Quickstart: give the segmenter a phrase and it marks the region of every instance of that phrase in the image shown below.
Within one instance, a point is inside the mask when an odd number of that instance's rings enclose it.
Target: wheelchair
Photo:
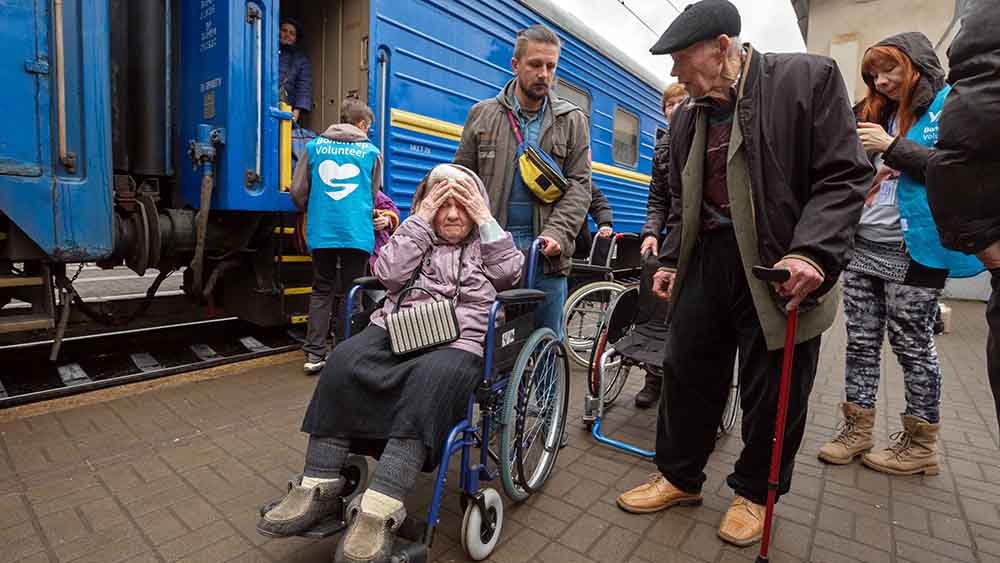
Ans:
[[[541,489],[554,468],[566,422],[569,396],[569,363],[564,345],[550,328],[535,329],[533,309],[546,295],[540,290],[532,289],[536,269],[539,244],[537,240],[532,245],[523,289],[501,291],[491,306],[485,343],[483,380],[469,399],[465,417],[452,428],[444,447],[426,522],[408,516],[398,531],[393,563],[427,561],[437,525],[450,459],[460,451],[459,483],[461,507],[464,511],[460,544],[471,559],[479,561],[488,558],[498,543],[504,520],[504,504],[496,489],[482,486],[483,482],[499,479],[508,498],[517,503],[522,502]],[[339,510],[302,536],[316,538],[328,537],[345,529],[346,505],[364,489],[367,482],[367,461],[360,456],[350,455],[342,472],[348,482]],[[347,311],[354,311],[353,304],[365,292],[382,288],[374,277],[357,279],[348,296]],[[348,317],[344,331],[348,336],[366,326],[372,310],[368,310]],[[265,505],[260,511],[263,515],[272,505]]]
[[[604,320],[597,329],[595,343],[590,356],[587,391],[585,396],[583,422],[598,442],[605,444],[648,459],[653,459],[655,453],[605,436],[602,431],[601,422],[604,412],[612,407],[621,395],[632,370],[646,371],[649,366],[663,361],[663,348],[653,354],[651,344],[657,341],[661,344],[667,335],[666,321],[645,323],[637,327],[637,318],[640,306],[640,288],[631,286],[613,298]],[[739,411],[739,391],[737,374],[735,370],[726,404],[719,426],[717,438],[727,433],[734,427]]]
[[[566,336],[567,349],[572,360],[581,367],[587,367],[590,353],[594,345],[597,329],[603,321],[611,301],[626,288],[637,285],[640,268],[639,258],[640,236],[630,233],[617,233],[609,237],[594,236],[588,259],[573,261],[570,277],[570,292],[563,309],[563,324]]]

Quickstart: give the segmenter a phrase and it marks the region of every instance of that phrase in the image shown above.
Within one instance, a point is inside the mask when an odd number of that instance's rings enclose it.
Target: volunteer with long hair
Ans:
[[[972,257],[943,249],[927,203],[924,170],[937,138],[937,119],[949,89],[945,87],[944,72],[929,40],[922,33],[905,33],[885,39],[869,49],[863,58],[862,71],[869,93],[856,108],[859,136],[877,169],[855,237],[855,252],[843,275],[847,339],[846,362],[846,402],[841,405],[843,421],[836,437],[819,450],[819,459],[836,464],[846,464],[862,453],[864,465],[885,473],[903,475],[922,473],[933,475],[939,472],[937,447],[940,419],[941,374],[933,331],[938,302],[947,277],[967,277],[982,272],[982,265]],[[887,326],[890,344],[904,372],[906,410],[901,416],[902,430],[890,436],[892,446],[872,454],[875,410],[880,374],[880,355]]]

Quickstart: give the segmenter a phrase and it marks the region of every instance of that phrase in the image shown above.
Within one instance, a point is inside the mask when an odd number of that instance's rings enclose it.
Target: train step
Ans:
[[[53,328],[54,324],[52,318],[46,314],[39,313],[35,314],[28,314],[4,316],[0,317],[0,334],[20,332],[36,330],[45,330]]]
[[[0,288],[29,287],[36,287],[43,286],[44,282],[43,278],[38,276],[1,275],[0,276]]]

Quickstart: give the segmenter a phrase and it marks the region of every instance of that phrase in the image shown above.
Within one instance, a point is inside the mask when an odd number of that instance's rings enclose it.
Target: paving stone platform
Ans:
[[[233,371],[224,377],[171,386],[148,386],[146,391],[71,409],[12,416],[0,424],[0,562],[75,562],[255,561],[329,562],[337,540],[267,539],[254,532],[258,505],[281,494],[289,477],[300,470],[306,439],[297,429],[316,380],[302,375],[298,356],[293,362]],[[818,448],[834,431],[837,421],[835,409],[842,396],[845,337],[842,321],[826,336],[804,444],[798,457],[792,492],[779,504],[773,561],[871,562],[1000,561],[1000,454],[996,419],[986,381],[984,347],[986,335],[983,304],[956,302],[953,331],[937,340],[944,373],[941,475],[930,477],[886,477],[856,464],[842,467],[825,466],[814,457]],[[705,506],[642,516],[626,515],[613,504],[617,494],[645,480],[654,469],[652,464],[596,444],[580,424],[582,374],[574,373],[569,446],[560,454],[557,468],[543,492],[516,507],[508,501],[502,538],[492,562],[729,562],[754,560],[756,547],[741,550],[726,546],[716,537],[716,526],[732,495],[723,481],[741,448],[738,429],[720,440],[707,471]],[[619,404],[605,418],[612,435],[652,447],[655,413],[633,409],[630,401],[642,382],[634,375]],[[892,352],[886,348],[876,439],[880,447],[900,425],[898,415],[904,404],[901,374]],[[435,562],[466,561],[458,541],[461,518],[457,497],[452,490],[445,498],[443,515],[433,552]],[[423,514],[430,495],[431,479],[424,477],[407,505]]]

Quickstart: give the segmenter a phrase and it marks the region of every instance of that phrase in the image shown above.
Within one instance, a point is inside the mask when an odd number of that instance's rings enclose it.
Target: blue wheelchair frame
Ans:
[[[483,381],[468,401],[466,415],[450,431],[438,470],[427,521],[420,537],[408,537],[401,528],[399,535],[420,543],[409,546],[410,553],[402,557],[392,559],[402,561],[422,561],[422,551],[431,547],[436,527],[439,522],[440,506],[450,460],[455,453],[461,450],[460,488],[463,496],[463,509],[467,500],[477,503],[482,515],[487,513],[482,491],[480,487],[481,481],[491,481],[498,478],[499,468],[489,468],[491,453],[486,445],[490,443],[492,420],[488,412],[482,412],[479,429],[473,424],[475,403],[488,401],[489,397],[504,390],[511,373],[501,377],[493,378],[494,351],[497,315],[504,305],[524,304],[541,302],[546,295],[541,291],[533,289],[541,241],[536,239],[532,244],[528,259],[526,278],[523,283],[524,289],[513,289],[500,292],[490,309],[485,345]],[[362,278],[348,293],[346,306],[345,339],[351,334],[351,312],[359,291],[376,288],[379,284],[375,278]],[[479,459],[474,464],[472,448],[481,445]],[[496,464],[503,462],[498,457],[493,456]],[[409,535],[416,535],[411,528]]]

